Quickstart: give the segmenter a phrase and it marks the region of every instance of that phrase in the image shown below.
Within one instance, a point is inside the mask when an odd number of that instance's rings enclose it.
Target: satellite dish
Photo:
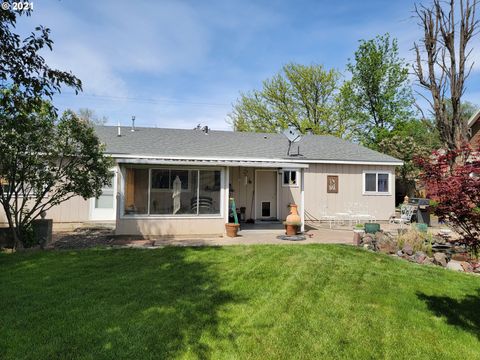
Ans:
[[[296,127],[292,126],[289,126],[288,128],[283,131],[284,136],[288,139],[290,143],[292,143],[299,142],[302,138],[302,136]]]

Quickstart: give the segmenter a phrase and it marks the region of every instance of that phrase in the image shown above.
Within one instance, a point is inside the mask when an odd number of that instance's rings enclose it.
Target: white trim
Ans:
[[[478,110],[478,111],[474,113],[470,119],[469,119],[467,123],[468,127],[471,127],[476,121],[480,116],[480,110]]]
[[[302,169],[300,170],[301,190],[301,207],[300,211],[301,223],[301,232],[303,233],[305,230],[305,208],[304,210],[305,204],[305,197],[304,175],[304,169]]]
[[[122,220],[137,219],[146,219],[144,220],[153,219],[191,219],[189,220],[196,219],[222,219],[223,217],[224,216],[218,214],[213,216],[214,215],[207,215],[209,214],[201,215],[202,214],[198,215],[193,214],[189,216],[187,215],[179,215],[177,216],[156,214],[152,215],[139,214],[141,215],[130,215],[122,216],[121,218]]]
[[[119,173],[118,168],[119,167],[115,167],[110,170],[113,172],[112,186],[113,208],[96,208],[95,205],[96,198],[89,198],[89,220],[94,221],[111,221],[116,219],[117,213],[117,194],[118,188],[117,184],[118,182],[117,178]]]
[[[123,166],[119,166],[122,175],[120,187],[121,189],[121,207],[119,212],[117,212],[118,219],[126,220],[131,219],[153,219],[157,218],[166,219],[194,219],[203,218],[201,219],[209,218],[214,219],[223,218],[222,180],[224,180],[223,172],[225,171],[225,167],[210,167],[206,168],[196,167],[184,167],[185,170],[194,171],[198,171],[197,190],[197,202],[199,191],[200,171],[220,171],[220,210],[219,214],[199,214],[199,208],[197,205],[197,214],[186,215],[188,214],[181,215],[161,214],[150,214],[150,205],[151,197],[150,199],[151,187],[151,170],[166,168],[171,170],[168,166],[162,167],[146,167],[124,166],[131,164],[122,164]],[[125,214],[124,198],[125,196],[125,176],[123,173],[127,168],[142,169],[147,169],[149,178],[148,185],[147,199],[148,203],[147,208],[148,213],[135,215],[136,214]]]
[[[225,224],[229,222],[229,192],[230,172],[230,168],[226,167],[224,172],[222,172],[223,180],[223,184],[222,191],[223,193],[222,198],[224,202],[223,207],[222,205],[223,210],[223,214],[222,214],[225,220]]]
[[[281,169],[280,174],[281,172],[281,183],[282,187],[289,188],[298,188],[299,186],[299,169],[289,169],[283,168],[285,169]],[[296,183],[294,184],[285,184],[284,181],[284,174],[286,171],[290,172],[294,172],[296,173],[295,180],[296,178]]]
[[[282,163],[294,164],[299,167],[308,167],[308,164],[312,163],[325,164],[339,164],[362,165],[384,165],[399,166],[403,165],[403,161],[363,161],[341,160],[323,160],[305,159],[299,160],[295,159],[267,158],[244,158],[210,157],[180,156],[159,156],[143,155],[111,154],[106,154],[112,157],[119,159],[132,159],[171,160],[180,160],[203,161],[227,161],[264,162],[277,166]],[[263,164],[257,164],[260,166],[266,166]],[[279,162],[280,164],[274,164]]]
[[[363,170],[362,175],[362,195],[367,196],[391,196],[392,194],[392,173],[391,171],[383,170]],[[388,174],[388,192],[378,192],[378,174]],[[366,182],[366,174],[376,174],[376,191],[367,191],[365,190]]]

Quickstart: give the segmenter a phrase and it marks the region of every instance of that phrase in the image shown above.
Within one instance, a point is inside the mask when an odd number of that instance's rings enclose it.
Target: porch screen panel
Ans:
[[[138,214],[143,215],[148,213],[148,185],[149,181],[148,176],[148,169],[130,168],[126,168],[125,195],[125,214],[135,215]]]
[[[221,180],[220,176],[220,171],[216,170],[200,170],[199,192],[199,196],[198,203],[199,214],[220,214],[220,208],[221,204],[220,197]]]
[[[197,215],[197,200],[198,170],[192,170],[156,169],[151,169],[151,176],[150,201],[150,214],[159,215]]]

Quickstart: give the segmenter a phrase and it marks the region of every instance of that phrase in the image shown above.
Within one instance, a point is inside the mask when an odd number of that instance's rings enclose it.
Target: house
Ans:
[[[402,165],[399,160],[332,136],[305,135],[301,141],[290,144],[285,135],[208,130],[208,128],[191,130],[98,126],[95,131],[106,146],[106,152],[116,160],[116,167],[112,171],[113,182],[98,199],[85,200],[76,197],[50,210],[47,216],[57,223],[76,223],[90,221],[115,221],[117,235],[168,235],[223,234],[228,217],[229,198],[234,198],[242,219],[253,219],[257,222],[283,220],[289,214],[289,203],[297,203],[302,220],[321,220],[323,216],[346,212],[354,207],[363,213],[372,215],[378,220],[387,220],[395,209],[395,166]]]
[[[469,137],[470,143],[475,146],[475,145],[480,146],[480,110],[478,110],[468,121],[468,125]]]

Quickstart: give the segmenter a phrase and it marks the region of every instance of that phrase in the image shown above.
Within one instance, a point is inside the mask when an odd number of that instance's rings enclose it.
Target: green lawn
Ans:
[[[424,267],[346,246],[319,245],[285,246],[214,247],[197,248],[173,247],[155,250],[96,250],[44,252],[0,255],[0,359],[127,359],[197,358],[234,359],[373,359],[480,359],[480,278],[432,267]]]

